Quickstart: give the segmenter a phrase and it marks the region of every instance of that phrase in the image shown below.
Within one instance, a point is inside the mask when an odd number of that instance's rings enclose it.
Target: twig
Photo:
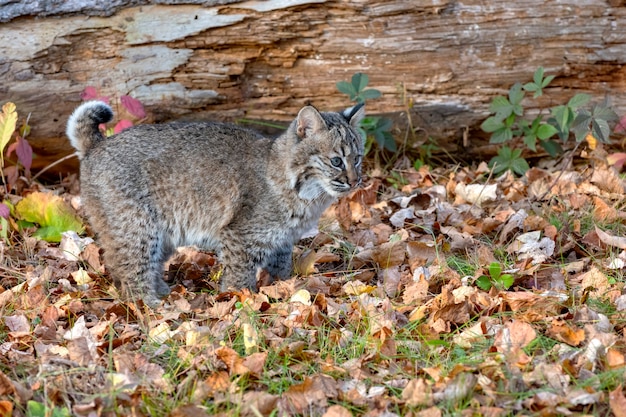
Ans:
[[[32,177],[31,181],[33,181],[49,169],[66,160],[76,156],[77,158],[77,153],[73,153],[62,158],[48,165],[41,170],[35,175]]]

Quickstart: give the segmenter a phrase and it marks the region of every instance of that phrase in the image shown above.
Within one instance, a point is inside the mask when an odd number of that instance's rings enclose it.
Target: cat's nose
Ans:
[[[357,175],[349,175],[348,178],[348,182],[351,188],[355,188],[359,186],[361,183],[361,177]]]

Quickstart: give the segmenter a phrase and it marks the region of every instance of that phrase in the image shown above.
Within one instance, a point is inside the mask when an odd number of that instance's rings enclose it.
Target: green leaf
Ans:
[[[539,85],[538,85],[533,82],[530,82],[523,85],[523,87],[524,91],[533,92],[537,91],[541,89]]]
[[[592,97],[588,94],[582,93],[578,93],[569,100],[567,106],[574,110],[588,103],[591,98]]]
[[[337,89],[341,92],[349,96],[351,100],[355,100],[354,99],[358,93],[357,92],[354,88],[353,85],[345,81],[340,81],[336,83],[336,85]]]
[[[385,148],[392,152],[396,152],[397,150],[397,146],[395,140],[391,134],[386,131],[382,133],[385,139],[384,144]]]
[[[501,128],[505,127],[503,121],[499,119],[494,116],[489,116],[481,125],[481,129],[486,132],[489,133],[494,132]]]
[[[545,78],[542,83],[541,86],[543,88],[547,87],[552,81],[555,77],[554,75],[550,75],[546,77]]]
[[[555,157],[563,152],[562,148],[558,142],[551,140],[547,140],[545,141],[540,141],[540,145],[547,151],[550,156],[554,158]]]
[[[29,400],[27,403],[27,411],[26,413],[28,417],[45,417],[46,415],[46,408],[44,404],[35,401]]]
[[[489,266],[489,274],[492,279],[497,279],[501,274],[501,269],[502,271],[501,265],[497,262],[492,262]]]
[[[36,223],[42,226],[33,235],[50,242],[59,242],[61,239],[61,234],[66,231],[72,230],[78,233],[82,232],[84,227],[81,221],[70,206],[61,198],[50,193],[35,192],[28,195],[14,206],[18,217],[29,222]]]
[[[522,89],[522,85],[521,83],[517,83],[513,85],[509,91],[509,102],[514,106],[520,104],[524,96],[524,92]]]
[[[490,143],[503,143],[509,141],[513,138],[513,133],[511,128],[507,127],[503,127],[493,132],[491,137],[490,139]]]
[[[550,138],[558,133],[558,130],[553,126],[549,124],[543,124],[539,125],[536,131],[537,137],[542,140],[546,140]]]
[[[365,101],[369,99],[374,99],[379,98],[382,94],[379,90],[375,89],[369,89],[362,91],[359,95],[359,97],[363,100],[361,101]]]
[[[571,131],[574,132],[577,141],[581,142],[588,133],[589,133],[590,129],[590,125],[593,119],[593,118],[589,112],[585,110],[579,110],[571,125]]]
[[[510,274],[503,274],[498,278],[498,282],[506,289],[508,289],[513,285],[514,281],[514,277]]]
[[[551,109],[551,113],[561,131],[565,132],[569,131],[569,125],[571,117],[573,114],[570,108],[564,105],[560,105]]]
[[[537,137],[535,133],[533,132],[529,132],[528,134],[523,137],[523,141],[526,146],[531,150],[536,153],[536,147]]]
[[[483,275],[478,278],[477,278],[475,282],[478,287],[485,291],[489,291],[491,289],[492,285],[490,278],[484,275]]]
[[[506,97],[498,96],[493,99],[489,109],[493,114],[494,112],[497,119],[503,120],[510,116],[513,112],[513,107]]]
[[[544,72],[544,68],[541,66],[537,68],[538,69],[534,72],[533,79],[534,83],[538,86],[541,86],[542,84]]]
[[[362,91],[367,85],[369,82],[369,78],[366,74],[358,72],[353,75],[351,80],[352,84],[357,92],[358,93]]]
[[[519,157],[512,160],[510,164],[510,169],[517,174],[521,176],[525,174],[530,168],[528,163],[527,162],[524,158]]]
[[[599,119],[607,121],[614,121],[619,119],[618,115],[617,115],[613,109],[607,106],[602,105],[594,106],[592,114],[595,119]]]
[[[608,143],[610,134],[610,128],[606,120],[598,119],[594,119],[592,122],[592,132],[593,136],[599,140],[604,143]]]

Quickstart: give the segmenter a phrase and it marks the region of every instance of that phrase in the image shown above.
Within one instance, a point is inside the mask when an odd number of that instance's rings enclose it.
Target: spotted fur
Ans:
[[[220,252],[224,267],[221,290],[247,288],[256,289],[257,269],[264,268],[275,278],[283,279],[290,276],[292,247],[304,232],[315,226],[322,212],[337,198],[355,189],[361,182],[362,139],[356,127],[364,115],[364,108],[359,105],[339,113],[321,113],[311,106],[304,106],[284,134],[273,141],[240,126],[216,123],[179,123],[137,126],[105,139],[97,126],[112,120],[112,109],[102,102],[92,101],[79,106],[68,120],[67,133],[81,160],[81,193],[89,220],[105,252],[105,264],[110,274],[121,286],[125,298],[140,298],[151,307],[159,304],[161,298],[169,293],[169,288],[163,280],[163,264],[179,246],[195,245]]]

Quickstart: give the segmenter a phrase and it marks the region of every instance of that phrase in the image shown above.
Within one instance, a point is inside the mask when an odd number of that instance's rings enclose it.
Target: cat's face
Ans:
[[[320,113],[314,108],[310,106],[304,107],[299,113],[295,126],[297,135],[301,141],[295,150],[301,154],[294,156],[294,167],[298,171],[295,187],[302,199],[313,200],[325,193],[335,198],[342,196],[358,187],[361,183],[361,167],[364,150],[363,138],[356,128],[364,115],[364,107],[360,104],[341,113]]]

